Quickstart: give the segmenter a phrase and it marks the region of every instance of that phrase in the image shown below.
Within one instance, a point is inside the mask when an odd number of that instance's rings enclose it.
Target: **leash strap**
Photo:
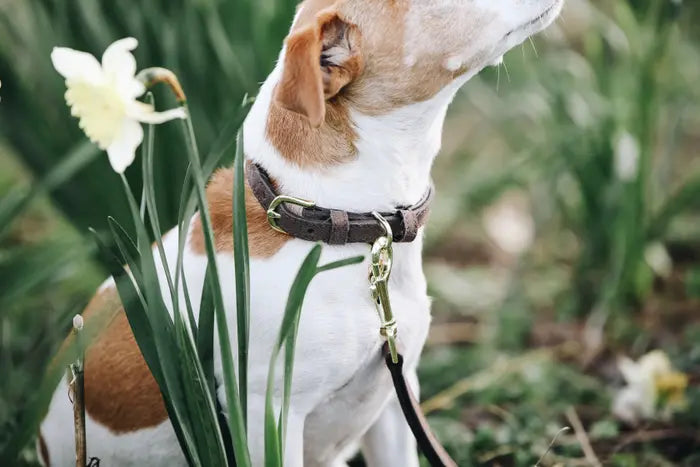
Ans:
[[[401,354],[398,354],[398,362],[394,363],[387,343],[385,343],[382,350],[386,365],[391,375],[394,387],[402,410],[408,424],[417,442],[419,448],[432,467],[457,467],[456,463],[449,455],[433,434],[425,417],[416,399],[403,375],[403,364],[404,360]]]
[[[450,457],[434,436],[423,414],[417,401],[403,375],[403,365],[404,359],[397,349],[397,324],[392,310],[388,286],[393,264],[393,239],[392,229],[388,221],[379,213],[373,213],[374,217],[380,222],[385,233],[374,241],[371,251],[371,262],[369,278],[370,292],[379,316],[381,324],[380,333],[385,339],[382,351],[387,367],[390,372],[395,390],[403,413],[421,451],[433,467],[456,467],[457,465]]]
[[[278,194],[273,182],[265,170],[256,164],[248,163],[246,170],[248,183],[257,200],[267,212],[268,220],[274,230],[308,241],[319,241],[334,245],[341,245],[349,243],[372,243],[386,231],[372,213],[357,213],[314,206],[313,202]],[[390,224],[394,242],[412,242],[417,237],[419,229],[426,223],[434,191],[432,184],[421,200],[414,205],[387,213],[380,214]]]

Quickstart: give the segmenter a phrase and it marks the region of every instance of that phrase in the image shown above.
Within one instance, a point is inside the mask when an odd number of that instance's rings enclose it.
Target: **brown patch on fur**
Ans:
[[[266,133],[270,141],[286,159],[300,166],[327,166],[351,160],[356,153],[355,142],[357,136],[350,118],[348,101],[339,93],[363,72],[364,62],[361,52],[361,38],[357,28],[340,17],[335,9],[329,7],[337,2],[315,0],[303,4],[303,9],[286,42],[287,47],[282,77],[276,88],[266,124]]]
[[[325,107],[321,69],[318,64],[322,46],[319,29],[315,27],[309,27],[289,37],[286,42],[287,50],[285,58],[284,73],[276,89],[275,100],[286,109],[306,117],[312,127],[317,128],[323,123],[325,115]]]
[[[136,342],[116,290],[112,287],[99,292],[87,306],[84,315],[86,322],[93,316],[105,311],[118,309],[118,313],[86,351],[85,360],[85,404],[87,413],[96,421],[116,433],[130,432],[145,428],[157,426],[168,418],[160,390],[145,361]]]
[[[288,160],[302,167],[334,165],[351,160],[357,153],[355,143],[357,135],[350,119],[348,104],[343,98],[337,97],[326,103],[325,122],[318,128],[313,128],[303,116],[283,108],[273,103],[269,110],[266,132],[271,144]]]
[[[468,70],[467,66],[453,72],[445,68],[438,57],[413,64],[406,64],[403,59],[405,52],[405,24],[410,2],[403,0],[370,0],[350,2],[343,0],[307,0],[299,6],[301,10],[287,40],[287,50],[282,77],[269,110],[266,133],[272,145],[288,160],[302,167],[323,167],[347,162],[355,158],[357,134],[350,118],[350,107],[367,115],[382,115],[403,106],[430,99],[448,84]],[[322,51],[338,40],[343,31],[342,24],[347,26],[346,34],[349,56],[341,66],[325,67],[319,65]],[[325,119],[318,82],[320,75],[325,99]]]
[[[366,0],[361,7],[357,3],[340,2],[338,6],[339,12],[347,21],[356,24],[362,35],[363,53],[365,57],[365,68],[361,76],[347,87],[345,92],[356,110],[368,115],[382,115],[401,107],[430,99],[452,81],[467,71],[467,66],[455,71],[448,70],[441,61],[448,57],[424,57],[414,64],[405,64],[405,33],[409,2],[405,1]],[[371,15],[365,14],[367,9],[375,12]]]
[[[233,190],[234,172],[232,168],[218,170],[213,176],[207,188],[207,198],[211,217],[215,243],[215,247],[218,252],[233,252]],[[245,198],[248,233],[249,252],[251,257],[266,258],[275,254],[290,237],[273,230],[268,223],[266,213],[246,183],[245,192]],[[197,217],[192,228],[190,243],[191,250],[202,255],[206,254],[203,231],[200,218]]]
[[[50,459],[48,451],[43,435],[39,432],[38,441],[38,453],[43,465],[47,467],[50,466]]]

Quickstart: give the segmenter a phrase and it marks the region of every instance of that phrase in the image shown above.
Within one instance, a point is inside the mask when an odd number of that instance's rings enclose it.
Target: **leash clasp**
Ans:
[[[266,213],[268,222],[272,229],[283,234],[289,234],[279,226],[277,221],[281,218],[281,215],[275,211],[281,204],[288,203],[300,206],[304,208],[309,208],[315,206],[314,202],[290,196],[280,195],[273,199],[268,208]]]
[[[377,239],[371,247],[370,287],[371,295],[381,321],[380,333],[386,339],[393,364],[398,362],[398,354],[396,346],[397,326],[391,307],[388,289],[388,283],[393,264],[393,233],[390,224],[378,212],[372,212],[373,216],[379,221],[385,231],[385,235]]]

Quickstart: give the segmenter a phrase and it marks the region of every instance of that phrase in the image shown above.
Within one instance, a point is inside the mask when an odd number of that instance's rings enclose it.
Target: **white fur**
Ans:
[[[563,0],[411,0],[404,30],[404,60],[414,61],[426,57],[443,57],[444,67],[453,72],[463,66],[480,69],[484,66],[494,62],[508,50],[547,25],[559,14]]]
[[[440,148],[442,127],[447,107],[462,83],[536,29],[530,26],[517,30],[558,0],[413,0],[407,22],[407,55],[399,59],[413,64],[426,54],[443,54],[448,68],[478,58],[478,66],[425,102],[409,105],[382,116],[368,116],[352,110],[351,117],[358,135],[356,158],[351,162],[322,169],[302,169],[281,156],[266,138],[265,127],[273,90],[280,77],[282,60],[263,85],[244,127],[246,157],[262,165],[278,182],[281,193],[314,200],[320,206],[356,211],[387,210],[417,202],[428,187],[431,164]],[[393,395],[393,387],[380,355],[379,319],[369,295],[367,279],[368,260],[361,264],[322,274],[313,280],[304,305],[299,331],[285,462],[287,466],[340,466],[359,444],[371,466],[419,466],[415,444]],[[251,308],[248,401],[249,438],[254,466],[263,465],[263,412],[268,362],[279,328],[288,290],[302,261],[313,245],[307,242],[291,238],[271,259],[251,259]],[[417,393],[415,370],[430,324],[430,305],[421,264],[422,236],[412,243],[395,245],[395,263],[390,283],[391,299],[399,327],[399,350],[404,354],[406,371]],[[185,463],[169,422],[134,433],[115,434],[88,417],[88,455],[101,458],[103,465],[179,465]],[[73,464],[70,407],[64,382],[54,396],[49,413],[41,428],[53,465]],[[451,13],[445,34],[464,33],[466,38],[478,37],[477,46],[467,49],[465,41],[441,41],[439,36],[427,40],[419,30],[422,20],[441,11]],[[233,261],[230,254],[219,254],[218,259],[233,349],[236,345]],[[194,305],[199,303],[205,272],[206,258],[187,251],[183,262]],[[355,244],[344,246],[323,246],[322,263],[369,253],[368,245]],[[178,241],[177,231],[166,235],[164,244],[170,267],[174,267]],[[215,354],[217,379],[221,381],[220,357]],[[475,37],[476,30],[489,32]],[[219,399],[226,402],[220,389]],[[451,42],[451,50],[442,49]],[[113,285],[108,280],[102,288]]]

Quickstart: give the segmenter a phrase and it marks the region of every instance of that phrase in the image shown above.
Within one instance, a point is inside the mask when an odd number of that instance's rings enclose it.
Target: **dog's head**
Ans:
[[[445,87],[461,79],[465,80],[486,66],[495,62],[508,50],[549,25],[560,12],[564,0],[305,0],[300,5],[290,34],[287,39],[282,76],[275,94],[275,101],[283,107],[306,116],[314,127],[324,122],[327,101],[340,96],[363,113],[378,115],[409,104],[430,99]]]

